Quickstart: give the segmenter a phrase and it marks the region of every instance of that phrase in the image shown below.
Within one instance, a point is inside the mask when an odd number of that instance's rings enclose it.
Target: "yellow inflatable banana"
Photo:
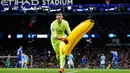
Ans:
[[[65,47],[66,47],[65,52],[65,53],[67,56],[70,55],[71,52],[76,45],[85,34],[94,26],[94,21],[90,20],[87,20],[81,23],[74,29],[73,30],[69,36],[67,38],[69,42]]]

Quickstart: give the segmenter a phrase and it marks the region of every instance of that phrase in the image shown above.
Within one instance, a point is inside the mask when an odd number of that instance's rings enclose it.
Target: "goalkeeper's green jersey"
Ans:
[[[59,24],[57,20],[54,20],[51,24],[51,28],[50,26],[51,32],[51,40],[53,44],[55,43],[56,44],[60,42],[60,41],[56,39],[56,36],[63,37],[65,37],[65,29],[69,35],[71,32],[69,25],[67,21],[62,19],[62,22]]]
[[[5,63],[6,67],[9,68],[10,66],[10,59],[7,59]]]

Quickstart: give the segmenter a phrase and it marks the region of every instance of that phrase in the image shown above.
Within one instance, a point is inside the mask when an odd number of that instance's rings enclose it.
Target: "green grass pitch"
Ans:
[[[44,69],[40,68],[24,69],[12,68],[11,68],[0,68],[0,73],[60,73],[58,71],[60,70],[58,69],[45,69],[43,68]],[[65,72],[63,73],[130,73],[130,69],[107,69],[109,70],[105,69],[104,70],[102,69],[65,69]]]

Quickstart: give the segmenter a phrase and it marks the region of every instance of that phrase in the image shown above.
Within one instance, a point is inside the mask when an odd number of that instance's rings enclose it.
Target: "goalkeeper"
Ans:
[[[71,32],[69,25],[67,21],[63,19],[63,16],[61,12],[57,12],[59,13],[56,13],[56,20],[54,20],[51,24],[51,28],[50,26],[51,32],[51,43],[54,50],[56,54],[56,57],[60,64],[60,68],[59,72],[61,73],[64,72],[64,66],[66,57],[65,54],[65,44],[68,44],[68,40],[66,39],[65,30],[66,30],[69,35]]]

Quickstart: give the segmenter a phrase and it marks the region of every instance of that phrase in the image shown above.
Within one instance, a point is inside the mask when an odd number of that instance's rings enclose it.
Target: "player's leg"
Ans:
[[[102,61],[102,69],[105,69],[105,61]]]
[[[18,60],[15,65],[15,68],[17,68],[19,63],[18,64]]]
[[[100,60],[100,68],[102,68],[102,64]]]
[[[59,46],[60,56],[60,69],[61,73],[64,71],[64,66],[66,57],[65,54],[65,43],[63,42],[61,42]]]
[[[24,61],[21,61],[21,68],[24,68]]]
[[[25,68],[25,61],[23,64],[23,68]]]
[[[103,64],[101,60],[100,67],[102,70],[103,68]]]
[[[114,68],[114,64],[115,62],[113,60],[112,64],[112,68]]]
[[[8,69],[10,67],[9,63],[7,63],[6,66]]]
[[[26,62],[24,60],[23,64],[23,68],[26,68],[26,64],[25,66]]]
[[[19,60],[20,69],[21,68],[23,68],[23,64],[22,61],[23,63],[22,58],[20,55]]]
[[[24,68],[27,68],[27,61],[25,61],[24,66]]]
[[[100,67],[102,70],[102,63],[100,63]]]
[[[112,63],[112,68],[114,68],[115,60],[115,58],[113,58]]]
[[[27,68],[27,64],[25,62],[25,68]]]
[[[72,60],[71,64],[74,69],[74,62]]]
[[[58,62],[60,62],[60,57],[59,48],[59,44],[55,44],[55,46],[53,42],[52,45],[52,46],[56,54],[56,59],[57,57]]]
[[[70,70],[70,61],[68,61],[68,67]]]
[[[105,69],[105,64],[103,64],[103,69]]]
[[[26,61],[26,68],[28,68],[28,61]]]
[[[17,58],[17,63],[16,61],[15,68],[19,67],[17,66],[21,64],[19,64],[20,58]]]
[[[82,63],[82,68],[84,68],[84,63]]]
[[[117,70],[119,67],[118,63],[118,59],[117,57],[115,62],[116,66]]]
[[[116,62],[116,67],[118,70],[119,67],[118,62]]]

